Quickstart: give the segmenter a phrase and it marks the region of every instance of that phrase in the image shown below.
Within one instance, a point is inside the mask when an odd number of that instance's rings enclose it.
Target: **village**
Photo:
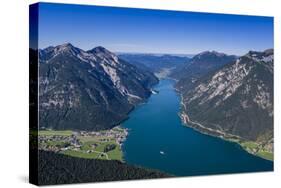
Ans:
[[[128,130],[119,126],[113,128],[108,130],[96,131],[66,131],[44,130],[39,130],[38,140],[39,148],[40,150],[49,151],[60,153],[68,155],[75,157],[96,159],[117,160],[122,161],[122,152],[121,147],[126,138],[128,134]]]

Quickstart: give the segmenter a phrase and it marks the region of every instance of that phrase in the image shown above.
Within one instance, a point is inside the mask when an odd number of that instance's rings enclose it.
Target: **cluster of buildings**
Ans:
[[[119,143],[120,147],[125,140],[128,134],[128,129],[124,128],[121,128],[120,125],[109,130],[101,131],[92,131],[90,132],[82,131],[78,133],[79,135],[84,136],[100,137],[99,141],[103,142],[107,142],[111,140],[112,139],[114,139],[118,145]]]
[[[67,150],[70,148],[74,150],[79,150],[82,145],[82,144],[79,140],[76,135],[72,134],[71,136],[63,136],[57,135],[49,136],[39,135],[38,140],[39,145],[39,149],[44,150],[57,152]]]
[[[38,139],[39,145],[39,149],[42,150],[57,152],[63,151],[71,149],[72,150],[77,150],[75,151],[81,150],[81,148],[83,144],[79,139],[79,137],[89,137],[98,138],[98,142],[108,142],[114,140],[118,145],[122,146],[122,144],[125,140],[128,134],[128,129],[125,129],[118,126],[114,128],[109,130],[99,131],[90,131],[92,132],[83,131],[73,132],[73,134],[69,136],[53,135],[52,136],[48,135],[39,135]],[[93,149],[97,147],[97,144],[92,144]]]

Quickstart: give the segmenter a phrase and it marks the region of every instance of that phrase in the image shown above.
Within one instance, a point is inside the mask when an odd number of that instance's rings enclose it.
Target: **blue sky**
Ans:
[[[137,9],[119,8],[61,4],[55,4],[41,3],[39,7],[39,48],[43,48],[69,42],[78,47],[87,50],[97,46],[103,46],[114,52],[136,52],[184,54],[195,54],[207,50],[214,50],[231,54],[241,55],[246,53],[250,50],[263,50],[269,48],[273,48],[273,17],[246,16],[185,12]]]

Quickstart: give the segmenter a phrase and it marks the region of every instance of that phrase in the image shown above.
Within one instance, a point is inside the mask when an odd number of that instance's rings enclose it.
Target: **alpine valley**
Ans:
[[[75,160],[75,164],[94,166],[93,174],[83,170],[75,175],[78,179],[72,182],[90,182],[97,178],[94,174],[103,173],[96,181],[165,177],[187,175],[196,175],[240,172],[267,171],[273,168],[273,96],[273,50],[269,49],[261,52],[251,51],[242,56],[230,55],[214,51],[207,51],[194,55],[113,53],[103,47],[99,46],[87,51],[74,46],[68,42],[62,45],[52,46],[36,51],[30,49],[31,63],[36,62],[36,53],[39,57],[39,75],[38,79],[39,91],[39,124],[38,145],[40,152],[39,158],[42,163],[58,163],[61,168],[55,170],[65,177],[69,176],[68,172],[60,169],[69,169],[77,167],[68,166]],[[205,155],[211,159],[202,163],[202,159],[195,161],[203,153],[194,149],[194,143],[209,143],[210,152],[206,147]],[[67,178],[59,180],[56,175],[49,179],[41,178],[41,184],[58,184],[67,182]],[[227,151],[229,156],[224,158],[213,157],[211,149],[222,155]],[[42,164],[38,169],[46,173],[52,173],[53,168],[46,169]],[[219,161],[227,167],[220,169],[211,167]],[[106,175],[109,168],[113,170],[119,169],[117,173]],[[239,160],[239,168],[234,167],[236,156]],[[199,163],[204,165],[198,169]],[[156,152],[161,147],[165,149]],[[180,152],[181,156],[175,155]],[[188,165],[183,168],[183,164]],[[36,82],[32,83],[35,87]]]
[[[173,54],[154,54],[128,53],[120,53],[118,56],[136,66],[146,70],[151,71],[159,78],[164,78],[169,77],[174,71],[175,73],[175,69],[179,69],[184,66],[188,66],[186,65],[189,64],[190,58],[193,55],[187,55],[181,54],[183,55]]]
[[[37,185],[44,185],[160,178],[262,172],[272,172],[274,168],[274,51],[274,18],[267,16],[239,15],[151,9],[72,4],[36,3],[29,6],[29,145],[30,182]]]
[[[142,64],[157,75],[165,70],[169,70],[168,74],[164,74],[164,78],[170,77],[176,80],[175,88],[181,96],[181,102],[182,106],[181,115],[182,121],[188,126],[203,133],[224,138],[225,139],[236,142],[249,152],[269,160],[273,160],[273,60],[273,48],[262,52],[251,51],[243,56],[229,55],[215,51],[205,51],[193,56],[182,56],[143,54],[122,54],[118,56],[124,58],[129,62],[133,64]]]
[[[145,102],[155,90],[151,89],[162,79],[172,78],[176,80],[175,88],[181,97],[181,119],[186,125],[206,134],[221,137],[228,140],[236,142],[249,152],[269,160],[273,160],[273,50],[269,49],[262,52],[251,51],[240,57],[213,51],[206,51],[193,56],[183,55],[136,54],[124,53],[117,55],[100,46],[87,51],[75,47],[69,43],[64,44],[39,50],[39,83],[40,127],[58,130],[69,130],[96,131],[113,128],[128,118],[128,114],[139,104]]]

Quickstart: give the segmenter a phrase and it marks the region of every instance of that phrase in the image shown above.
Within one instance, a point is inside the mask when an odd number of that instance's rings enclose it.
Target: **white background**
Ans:
[[[5,0],[1,1],[0,16],[0,119],[0,187],[34,187],[28,183],[28,5],[37,1],[19,0]],[[117,187],[128,188],[133,186],[134,188],[153,187],[204,187],[213,188],[226,187],[230,188],[235,187],[278,187],[278,181],[281,182],[280,147],[280,116],[280,103],[281,97],[280,93],[281,65],[280,49],[281,21],[280,5],[278,5],[278,0],[60,0],[54,1],[50,0],[49,2],[78,3],[83,4],[90,4],[114,6],[177,10],[223,13],[275,16],[275,65],[274,69],[275,89],[275,99],[274,97],[275,109],[275,171],[272,173],[259,173],[230,175],[208,176],[151,180],[128,181],[109,183],[96,183],[73,185],[67,185],[70,187],[97,187],[102,188]]]

